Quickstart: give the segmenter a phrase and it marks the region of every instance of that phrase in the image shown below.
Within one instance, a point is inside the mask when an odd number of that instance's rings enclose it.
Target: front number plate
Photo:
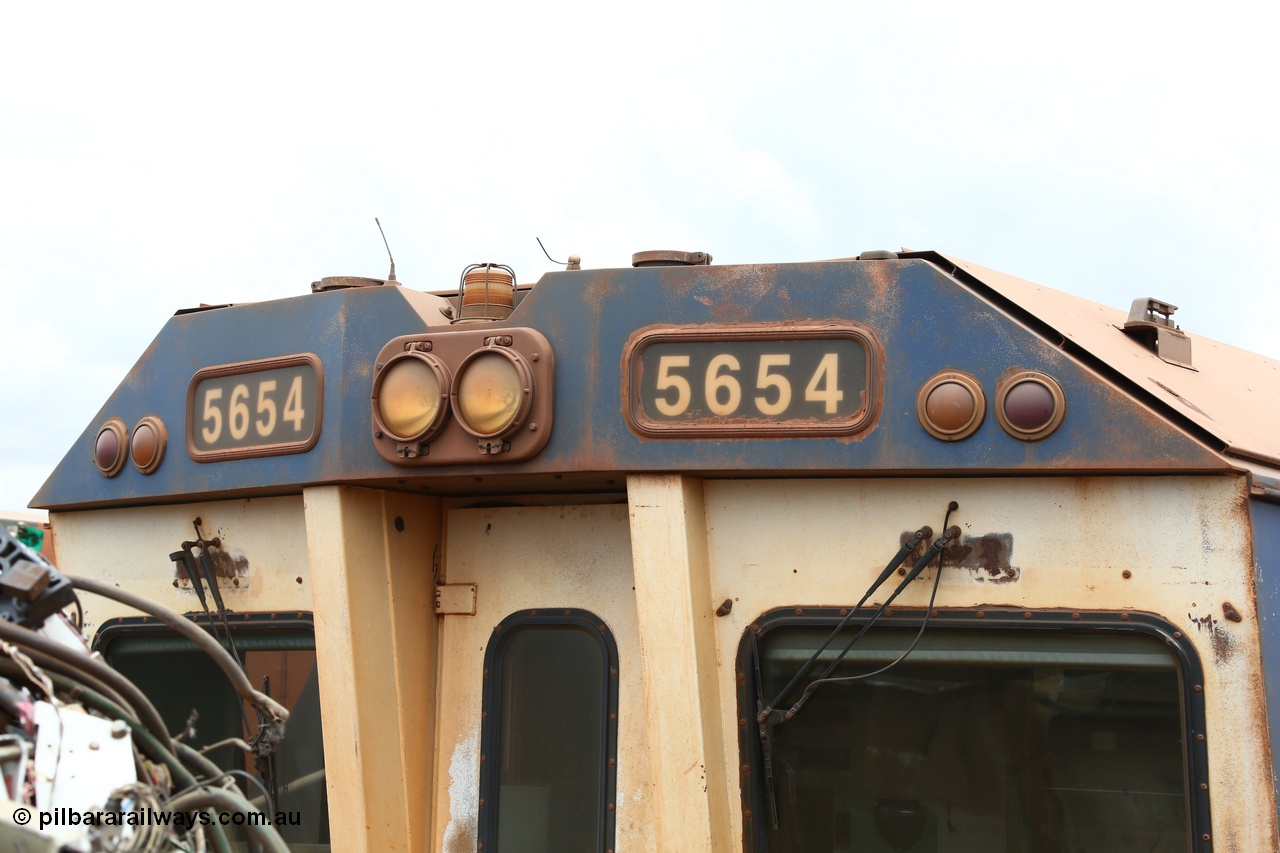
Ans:
[[[878,369],[877,347],[869,332],[852,326],[766,326],[734,327],[651,327],[634,333],[624,355],[626,410],[630,427],[639,434],[655,437],[850,435],[869,427],[877,407]]]
[[[189,455],[200,462],[300,453],[310,450],[319,439],[322,417],[322,372],[319,358],[312,354],[300,354],[262,360],[203,368],[194,375],[188,389],[186,413],[186,442]]]

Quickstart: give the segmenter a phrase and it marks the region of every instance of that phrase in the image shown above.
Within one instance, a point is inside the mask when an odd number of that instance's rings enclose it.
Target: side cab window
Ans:
[[[543,611],[523,611],[507,618],[497,627],[486,651],[482,706],[483,714],[479,834],[482,850],[516,850],[522,853],[557,853],[561,851],[606,851],[614,848],[614,810],[616,783],[618,666],[616,646],[609,628],[596,616],[585,610],[562,609]]]

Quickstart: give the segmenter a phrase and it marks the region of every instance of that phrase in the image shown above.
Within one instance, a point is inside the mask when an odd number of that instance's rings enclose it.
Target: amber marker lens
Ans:
[[[975,432],[981,424],[985,413],[985,399],[980,385],[975,378],[967,374],[955,372],[944,372],[933,377],[922,386],[917,396],[917,415],[922,426],[934,437],[946,441],[956,441],[966,438]]]
[[[117,475],[123,468],[126,456],[127,438],[128,434],[124,423],[117,418],[112,418],[100,427],[94,443],[94,463],[102,475],[109,478]]]
[[[947,431],[957,431],[970,423],[976,410],[976,402],[971,392],[958,383],[946,382],[933,389],[926,401],[926,411],[931,421]]]
[[[1031,372],[1023,372],[1012,377],[1001,386],[997,396],[997,417],[1001,425],[1010,435],[1025,441],[1039,440],[1053,433],[1060,425],[1065,417],[1066,403],[1064,395],[1058,383],[1047,375]]]
[[[448,375],[442,364],[432,356],[416,351],[392,358],[380,373],[375,383],[373,398],[376,416],[382,428],[394,438],[406,441],[422,439],[440,425],[447,410],[444,403],[448,395]]]
[[[453,404],[460,423],[472,434],[481,438],[493,438],[507,435],[519,427],[531,406],[532,398],[532,374],[520,355],[505,349],[496,347],[472,353],[460,368]]]
[[[162,422],[154,416],[145,416],[134,428],[129,446],[131,459],[136,468],[143,474],[149,474],[155,471],[162,462],[167,442],[167,432]]]

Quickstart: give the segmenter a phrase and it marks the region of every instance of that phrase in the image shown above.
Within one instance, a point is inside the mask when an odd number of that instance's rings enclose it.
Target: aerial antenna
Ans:
[[[379,230],[387,250],[390,261],[390,272],[387,281],[396,281],[395,266],[394,259],[391,252],[384,232],[377,217],[375,217],[375,222]]]
[[[558,265],[565,265],[566,262],[555,261],[550,255],[548,251],[547,251],[539,238],[535,237],[540,247],[551,262]]]
[[[556,261],[552,258],[539,238],[535,237],[540,247],[549,260],[555,264],[564,264],[567,270],[577,270],[581,269],[580,264],[580,257],[576,255],[570,255],[567,263]]]

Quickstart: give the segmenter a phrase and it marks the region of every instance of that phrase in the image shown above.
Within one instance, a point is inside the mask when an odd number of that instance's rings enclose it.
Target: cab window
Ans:
[[[271,760],[255,762],[255,757],[228,740],[250,741],[257,732],[257,718],[251,705],[242,701],[220,668],[193,644],[150,620],[122,619],[105,623],[95,644],[109,664],[135,683],[149,698],[172,733],[183,732],[196,712],[186,743],[198,750],[222,743],[205,754],[222,769],[242,771],[258,779],[257,786],[239,775],[235,778],[249,802],[267,812],[263,788],[270,792],[275,812],[283,812],[290,819],[275,827],[294,853],[316,853],[330,850],[322,734],[314,637],[309,623],[301,621],[258,623],[233,623],[233,640],[251,683],[291,711],[286,735]]]
[[[1186,853],[1191,837],[1184,691],[1179,665],[1163,640],[1134,633],[930,627],[909,657],[876,676],[818,687],[799,713],[759,734],[755,689],[739,693],[752,735],[742,740],[750,765],[754,820],[747,848],[758,853],[802,853],[819,850],[841,853],[1013,853],[1021,851],[1133,850]],[[767,702],[781,690],[834,628],[832,623],[776,627],[744,642],[744,659]],[[832,677],[864,676],[890,664],[912,643],[917,630],[875,627],[849,652]],[[792,706],[802,688],[830,664],[855,632],[851,629],[820,656],[782,709]]]
[[[611,633],[598,617],[580,610],[557,610],[545,615],[533,610],[507,618],[497,629],[486,653],[482,735],[480,842],[483,850],[501,853],[558,853],[562,851],[604,851],[613,848],[616,765],[617,656]]]

